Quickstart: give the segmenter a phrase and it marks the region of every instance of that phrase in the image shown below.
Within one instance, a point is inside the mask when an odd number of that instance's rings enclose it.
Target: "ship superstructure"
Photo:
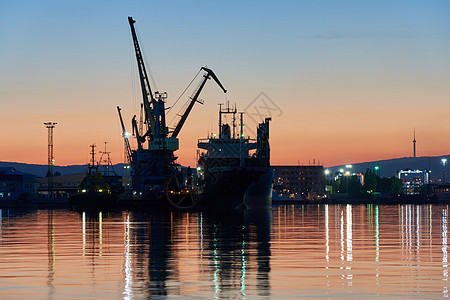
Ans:
[[[240,113],[239,136],[236,132],[236,121],[237,109],[232,107],[227,103],[226,107],[219,106],[219,136],[213,134],[207,139],[199,139],[197,148],[207,150],[199,155],[197,171],[199,175],[199,182],[203,189],[203,194],[207,203],[216,207],[233,208],[263,208],[271,205],[271,191],[274,171],[270,167],[269,126],[270,118],[266,118],[257,128],[257,139],[245,138],[243,119],[244,113]],[[226,115],[230,121],[226,123],[222,121]]]
[[[91,160],[88,166],[88,171],[80,184],[78,188],[78,193],[70,197],[69,201],[72,206],[80,208],[112,208],[116,206],[117,193],[112,193],[110,184],[106,181],[104,176],[101,173],[99,169],[100,165],[98,161],[96,164],[95,157],[95,144],[91,144]]]

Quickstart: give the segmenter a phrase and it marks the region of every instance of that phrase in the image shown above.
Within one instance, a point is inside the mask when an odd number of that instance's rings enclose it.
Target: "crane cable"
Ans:
[[[148,62],[149,60],[147,59],[146,52],[143,44],[139,44],[142,61],[144,65],[144,68],[146,68],[147,74],[150,78],[150,80],[152,83],[154,87],[154,91],[158,91],[158,89],[151,70],[150,66],[145,63],[146,61]],[[136,29],[135,28],[136,35],[138,39],[139,42],[140,40],[140,36]]]
[[[189,87],[190,87],[197,77],[202,70],[201,68],[191,81],[182,93],[170,108],[168,108],[167,113],[168,114],[181,98],[185,93]],[[171,120],[169,124],[171,124],[173,122],[177,115],[175,115],[172,120]]]

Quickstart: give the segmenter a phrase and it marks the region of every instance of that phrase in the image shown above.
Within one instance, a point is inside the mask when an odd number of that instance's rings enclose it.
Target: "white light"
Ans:
[[[324,171],[326,175],[330,174],[330,171],[327,169]]]
[[[348,164],[344,167],[348,168],[352,168],[352,165],[350,164]]]

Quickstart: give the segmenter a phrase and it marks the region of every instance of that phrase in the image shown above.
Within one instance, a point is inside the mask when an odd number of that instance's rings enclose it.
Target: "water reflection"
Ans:
[[[48,295],[51,299],[55,291],[53,281],[54,283],[55,263],[55,241],[54,222],[53,211],[49,210],[48,213],[48,234],[47,238],[48,244],[48,275],[47,286],[49,287],[49,291]]]
[[[283,205],[264,212],[237,211],[225,214],[206,212],[139,212],[125,211],[116,213],[100,212],[77,212],[61,210],[16,211],[0,210],[0,272],[2,295],[7,298],[80,298],[88,296],[94,298],[164,298],[173,296],[210,299],[233,298],[241,299],[266,297],[309,298],[352,298],[387,297],[448,298],[448,206],[424,205],[307,205],[303,206]]]
[[[447,227],[448,221],[447,212],[447,208],[444,208],[442,214],[442,219],[441,223],[442,229],[442,251],[443,255],[442,259],[443,273],[443,280],[445,283],[443,287],[443,292],[442,290],[443,297],[448,297],[448,288],[447,284],[448,278],[448,270],[447,249],[447,232],[448,234]]]
[[[124,233],[124,258],[125,262],[124,269],[124,278],[125,284],[123,293],[124,299],[132,299],[132,283],[133,279],[132,270],[133,272],[132,264],[131,245],[130,240],[131,242],[130,235],[130,214],[128,211],[125,215],[126,218],[124,224],[125,228]]]
[[[131,298],[138,293],[153,297],[189,294],[193,296],[212,290],[214,298],[221,298],[225,295],[242,298],[246,296],[250,289],[252,295],[266,296],[270,295],[269,275],[270,271],[270,254],[271,210],[260,213],[238,212],[230,215],[197,213],[166,213],[150,214],[131,212],[124,213],[124,261],[122,271],[124,284],[122,294],[124,298]]]

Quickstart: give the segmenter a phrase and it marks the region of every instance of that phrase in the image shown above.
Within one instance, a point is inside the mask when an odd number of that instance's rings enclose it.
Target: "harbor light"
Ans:
[[[441,161],[441,163],[443,167],[443,178],[442,183],[445,184],[446,184],[445,172],[445,168],[447,163],[447,159],[446,158],[442,158]]]
[[[380,177],[380,172],[379,168],[380,170],[379,166],[375,166],[374,169],[376,173],[377,176]]]

